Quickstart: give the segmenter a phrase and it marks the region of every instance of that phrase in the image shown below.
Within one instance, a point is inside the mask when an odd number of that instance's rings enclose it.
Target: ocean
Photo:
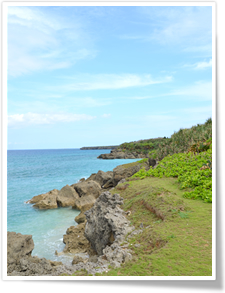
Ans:
[[[69,207],[49,210],[40,210],[33,208],[31,204],[26,204],[26,201],[37,195],[48,192],[53,189],[60,189],[64,186],[76,183],[82,178],[88,178],[92,173],[96,173],[100,170],[105,171],[112,171],[116,166],[127,163],[136,161],[139,159],[124,159],[106,160],[96,159],[102,153],[109,153],[111,150],[91,150],[69,149],[51,149],[46,150],[7,150],[7,231],[32,235],[35,247],[31,255],[57,261],[61,261],[66,264],[71,264],[72,258],[71,254],[66,255],[56,256],[55,251],[61,252],[65,245],[63,242],[63,236],[68,228],[73,225],[76,226],[75,218],[80,212]]]

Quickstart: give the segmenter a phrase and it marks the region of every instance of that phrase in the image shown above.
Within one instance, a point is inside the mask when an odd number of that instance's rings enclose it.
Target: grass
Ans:
[[[141,153],[154,159],[161,160],[156,168],[145,169],[147,159],[120,166],[127,168],[141,163],[144,167],[123,185],[129,185],[124,188],[120,184],[120,191],[116,187],[110,193],[118,193],[125,199],[122,208],[125,212],[131,211],[127,216],[133,226],[138,230],[143,224],[143,232],[127,239],[133,257],[131,261],[122,264],[120,268],[112,268],[106,273],[95,275],[104,276],[212,276],[212,270],[212,121],[210,117],[204,124],[199,124],[188,129],[181,129],[169,138],[158,138],[123,144],[119,146],[120,150]],[[75,272],[74,276],[87,275],[86,271]]]
[[[100,274],[103,276],[212,276],[212,204],[197,200],[193,201],[182,196],[184,191],[179,189],[178,184],[174,178],[147,178],[140,180],[130,181],[128,188],[119,193],[124,199],[124,204],[122,208],[126,211],[131,211],[131,215],[127,217],[138,230],[142,222],[144,226],[143,232],[129,239],[129,247],[132,251],[133,259],[129,262],[122,264],[120,268],[112,269],[107,273]],[[159,213],[164,215],[164,220],[158,217],[156,212],[154,213],[147,208],[144,202],[155,209]],[[113,191],[114,193],[119,191]]]

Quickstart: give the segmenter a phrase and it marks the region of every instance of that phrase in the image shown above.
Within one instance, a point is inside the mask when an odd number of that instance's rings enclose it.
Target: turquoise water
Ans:
[[[56,150],[8,150],[7,155],[7,231],[12,231],[24,234],[32,234],[35,246],[32,255],[36,255],[48,259],[60,261],[67,263],[71,262],[71,255],[55,256],[55,249],[59,252],[64,249],[63,236],[69,226],[76,225],[74,219],[80,212],[70,208],[61,208],[50,210],[41,210],[35,209],[29,204],[24,203],[36,195],[47,192],[53,189],[60,189],[67,184],[71,185],[78,182],[82,177],[87,178],[93,173],[97,173],[98,170],[107,171],[112,170],[118,165],[135,161],[138,159],[131,159],[101,160],[96,157],[102,153],[109,153],[111,150],[90,150],[68,149],[60,149]]]

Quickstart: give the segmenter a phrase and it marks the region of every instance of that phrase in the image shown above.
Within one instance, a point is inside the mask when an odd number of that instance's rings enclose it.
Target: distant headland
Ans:
[[[106,149],[114,149],[118,147],[118,145],[113,145],[115,146],[101,146],[87,147],[83,147],[79,149],[81,150],[91,150]]]

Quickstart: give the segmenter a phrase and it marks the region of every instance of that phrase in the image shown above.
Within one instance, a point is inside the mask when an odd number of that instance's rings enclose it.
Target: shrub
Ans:
[[[161,179],[163,176],[168,177],[176,177],[180,183],[180,189],[190,188],[194,190],[184,192],[184,196],[193,199],[202,199],[206,202],[212,202],[212,169],[210,169],[211,165],[208,164],[212,159],[212,151],[213,150],[209,149],[205,152],[197,153],[188,152],[190,153],[180,153],[172,155],[167,155],[164,159],[160,161],[157,167],[153,169],[151,166],[147,172],[143,169],[133,175],[133,177],[139,177],[142,179],[148,176],[160,177]],[[201,168],[204,166],[209,166],[206,168]]]

